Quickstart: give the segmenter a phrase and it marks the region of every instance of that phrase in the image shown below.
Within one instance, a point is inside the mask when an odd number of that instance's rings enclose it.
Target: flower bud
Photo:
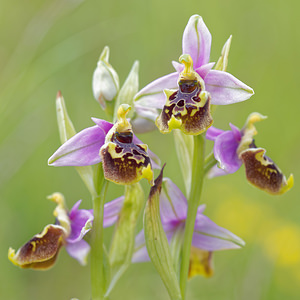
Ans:
[[[118,75],[112,66],[108,63],[109,57],[109,47],[106,46],[102,52],[93,75],[93,80],[92,85],[94,97],[98,101],[104,111],[107,109],[107,101],[112,101],[116,96],[119,90],[119,79]]]

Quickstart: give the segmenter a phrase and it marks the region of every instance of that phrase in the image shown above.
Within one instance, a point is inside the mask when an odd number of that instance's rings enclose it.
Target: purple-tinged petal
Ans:
[[[100,119],[92,117],[93,118],[91,118],[94,123],[102,129],[105,133],[106,134],[107,134],[109,130],[113,127],[113,124],[102,119]]]
[[[203,204],[199,206],[197,210],[197,215],[199,215],[203,214],[203,213],[206,208],[206,204]]]
[[[231,123],[229,124],[230,126],[232,131],[235,138],[237,142],[240,142],[242,137],[242,134],[240,129]]]
[[[212,100],[210,104],[219,105],[226,105],[235,103],[243,101],[249,99],[254,93],[253,89],[248,86],[236,78],[232,75],[226,72],[215,70],[211,70],[207,75],[205,79],[205,85],[206,89],[211,95]]]
[[[179,222],[186,219],[187,213],[187,201],[185,197],[178,187],[168,178],[164,178],[162,189],[160,197],[160,211],[162,223]]]
[[[224,130],[219,129],[213,126],[212,126],[208,128],[206,132],[206,139],[210,140],[215,141],[218,136],[223,133],[224,133]]]
[[[178,73],[181,73],[183,71],[184,67],[184,65],[176,61],[172,61],[172,64],[175,69]],[[178,75],[179,77],[179,74]]]
[[[104,217],[103,226],[106,227],[112,226],[118,219],[119,215],[120,212],[123,206],[124,198],[126,197],[122,196],[118,198],[109,202],[104,205]]]
[[[96,124],[96,126],[86,128],[78,133],[67,141],[60,147],[57,150],[49,159],[48,164],[52,166],[84,166],[96,164],[100,162],[101,160],[99,155],[99,151],[105,140],[105,132],[100,128]]]
[[[149,156],[149,157],[151,160],[151,164],[153,169],[158,169],[162,168],[160,166],[161,162],[158,156],[155,154],[148,148],[147,152]],[[144,143],[140,140],[134,135],[133,138],[133,143],[137,145],[143,144]]]
[[[216,159],[220,164],[220,168],[227,172],[228,173],[233,173],[237,171],[240,167],[242,163],[237,154],[237,149],[239,145],[239,143],[236,139],[234,133],[231,131],[226,131],[217,137],[215,141],[214,148],[214,155]]]
[[[155,108],[146,107],[138,105],[137,102],[134,103],[136,114],[135,118],[131,121],[132,129],[133,127],[133,132],[138,133],[144,133],[152,131],[156,129],[155,122],[155,121],[158,116],[158,110]]]
[[[217,164],[215,165],[211,168],[207,174],[207,175],[208,178],[212,178],[220,176],[228,175],[228,173],[222,169],[217,166]]]
[[[164,89],[177,89],[178,72],[174,72],[174,73],[169,74],[159,78],[155,80],[146,86],[138,92],[135,96],[135,100],[138,101],[138,104],[150,107],[163,109],[162,108],[164,105],[166,100],[166,96],[163,92]]]
[[[213,62],[209,63],[208,63],[197,68],[195,68],[195,71],[199,74],[202,79],[206,79],[205,78],[209,72],[213,67],[216,64]],[[183,71],[184,67],[184,65],[175,61],[172,61],[173,66],[178,73],[181,73]]]
[[[150,261],[150,259],[147,250],[145,241],[144,230],[141,230],[137,235],[135,239],[135,248],[134,253],[132,257],[132,262],[134,263],[141,262],[145,262]]]
[[[151,120],[152,122],[156,122],[155,121],[158,115],[158,110],[154,108],[145,107],[140,105],[139,106],[137,102],[135,102],[134,105],[137,115],[144,118]]]
[[[91,229],[91,223],[93,220],[93,215],[92,211],[83,209],[78,209],[81,203],[81,199],[75,203],[69,214],[69,218],[71,223],[71,232],[67,239],[68,244],[69,243],[75,243],[81,240],[86,233]]]
[[[205,79],[207,75],[211,70],[215,64],[216,63],[213,62],[206,64],[199,67],[194,70],[199,74],[201,78],[205,80]]]
[[[86,265],[87,261],[87,257],[90,250],[90,246],[85,240],[81,240],[75,243],[67,243],[66,245],[66,249],[69,255],[74,258],[82,265]]]
[[[195,225],[195,229],[193,237],[192,245],[197,248],[209,251],[214,251],[219,250],[239,248],[245,244],[244,241],[226,229],[219,226],[212,221],[207,217],[201,214],[197,214],[196,222]]]
[[[198,15],[191,16],[185,29],[183,34],[182,47],[182,54],[188,54],[191,56],[194,63],[194,68],[197,68],[209,62],[211,45],[211,35],[202,18]]]

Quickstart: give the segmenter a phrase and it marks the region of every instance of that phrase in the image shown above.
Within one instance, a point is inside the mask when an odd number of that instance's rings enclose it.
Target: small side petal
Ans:
[[[150,259],[147,250],[145,241],[144,230],[143,230],[139,232],[135,239],[135,247],[134,252],[132,257],[132,261],[133,263],[142,262],[146,262],[150,261]]]
[[[219,163],[221,169],[228,173],[233,173],[237,171],[240,167],[242,163],[237,154],[237,149],[239,145],[238,141],[236,141],[234,133],[231,131],[226,131],[217,137],[215,141],[214,148],[214,155],[216,159]]]
[[[122,196],[118,198],[109,202],[104,205],[104,217],[103,226],[106,227],[112,226],[118,219],[119,215],[120,212],[123,206],[124,198],[126,197]]]
[[[174,72],[174,73],[169,74],[159,78],[155,80],[146,86],[138,92],[135,96],[135,101],[138,101],[138,104],[144,106],[155,108],[160,108],[161,110],[164,105],[166,100],[166,96],[163,92],[164,89],[177,89],[178,72]]]
[[[208,63],[197,68],[195,70],[200,76],[201,78],[205,80],[205,79],[207,75],[211,70],[215,64],[214,62],[210,62],[212,63]]]
[[[139,105],[135,101],[134,106],[135,106],[136,116],[131,121],[132,126],[133,128],[133,132],[138,133],[144,133],[152,131],[156,128],[155,123],[155,121],[158,115],[158,110],[154,108],[146,107]]]
[[[185,197],[179,188],[168,178],[164,178],[161,195],[160,196],[160,212],[162,223],[166,223],[179,222],[186,219],[187,211],[187,201]]]
[[[87,257],[89,253],[90,249],[90,245],[84,240],[81,240],[75,243],[69,243],[66,245],[66,249],[69,255],[74,258],[82,265],[86,265],[87,263]]]
[[[212,126],[208,128],[206,132],[206,139],[210,140],[215,141],[218,136],[223,133],[224,133],[224,130],[219,129],[213,126]]]
[[[113,124],[105,120],[92,117],[93,118],[91,118],[94,123],[102,129],[105,133],[106,135],[109,131],[113,126]]]
[[[209,178],[212,178],[220,176],[228,175],[228,173],[219,167],[218,168],[217,164],[215,165],[211,168],[207,174],[208,179]]]
[[[194,68],[197,68],[209,62],[211,46],[211,35],[202,18],[198,15],[191,16],[185,29],[183,34],[182,47],[182,53],[190,55],[194,63]]]
[[[207,75],[205,79],[205,83],[206,89],[211,95],[212,100],[211,103],[215,105],[226,105],[244,101],[250,98],[254,93],[253,89],[248,86],[236,78],[232,75],[226,72],[215,70],[211,70]]]
[[[195,228],[192,244],[193,246],[203,250],[212,251],[230,249],[239,248],[245,244],[244,241],[226,229],[219,226],[212,221],[207,217],[201,214],[198,214],[196,219]]]
[[[93,213],[89,210],[82,209],[78,209],[81,202],[81,200],[79,200],[73,207],[70,212],[69,216],[71,223],[71,232],[67,239],[68,244],[69,243],[74,243],[79,241],[82,240],[83,236],[91,229],[91,224],[93,220]]]
[[[58,149],[48,160],[48,164],[52,166],[84,166],[96,164],[100,162],[101,160],[99,155],[99,151],[105,140],[105,133],[102,129],[97,126],[93,126],[85,129],[81,131],[71,138]]]

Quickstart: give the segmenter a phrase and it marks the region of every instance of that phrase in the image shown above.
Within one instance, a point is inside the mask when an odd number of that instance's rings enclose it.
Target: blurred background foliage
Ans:
[[[216,61],[224,43],[231,33],[233,37],[228,71],[252,87],[256,93],[248,102],[218,108],[215,114],[215,126],[227,129],[229,121],[241,128],[250,112],[255,111],[268,115],[268,119],[258,124],[257,145],[267,148],[267,153],[279,166],[287,176],[293,172],[295,176],[295,187],[282,197],[273,197],[251,186],[246,181],[243,167],[235,174],[206,181],[202,202],[207,204],[206,214],[219,225],[227,228],[244,239],[247,245],[244,249],[214,253],[215,275],[210,279],[197,277],[189,282],[188,299],[231,299],[253,300],[300,299],[300,230],[299,189],[297,185],[300,164],[299,155],[299,49],[300,45],[298,15],[299,3],[293,0],[263,1],[216,0],[206,1],[143,1],[139,0],[113,1],[52,0],[38,1],[2,0],[0,4],[0,164],[1,229],[0,234],[0,299],[69,299],[75,296],[81,300],[90,298],[89,267],[82,267],[62,250],[54,268],[45,272],[22,270],[12,265],[7,258],[8,247],[18,248],[46,225],[54,221],[52,214],[54,205],[45,197],[57,190],[65,194],[69,208],[79,199],[83,199],[82,207],[91,208],[91,201],[88,193],[74,169],[70,167],[60,168],[47,167],[47,158],[60,146],[55,113],[55,97],[58,90],[62,91],[72,120],[78,131],[93,124],[89,117],[106,118],[93,97],[91,87],[91,78],[100,53],[105,45],[109,45],[111,52],[110,61],[119,74],[121,83],[123,83],[134,61],[140,60],[140,87],[172,71],[171,60],[177,60],[181,52],[181,37],[191,14],[201,14],[213,37],[211,61]],[[113,292],[110,299],[169,299],[158,275],[150,263],[132,265]],[[155,132],[139,136],[167,165],[165,172],[183,191],[184,187],[173,147],[173,137]],[[107,201],[120,196],[124,189],[111,184]],[[114,229],[104,231],[107,244]],[[147,194],[150,188],[144,183]],[[208,141],[208,149],[213,145]]]

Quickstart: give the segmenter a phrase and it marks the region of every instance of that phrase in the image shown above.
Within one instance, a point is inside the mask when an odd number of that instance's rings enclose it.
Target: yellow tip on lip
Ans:
[[[291,189],[293,187],[294,183],[294,178],[293,174],[290,174],[290,175],[286,183],[286,185],[282,186],[282,187],[278,194],[279,194],[279,195],[284,193]]]

